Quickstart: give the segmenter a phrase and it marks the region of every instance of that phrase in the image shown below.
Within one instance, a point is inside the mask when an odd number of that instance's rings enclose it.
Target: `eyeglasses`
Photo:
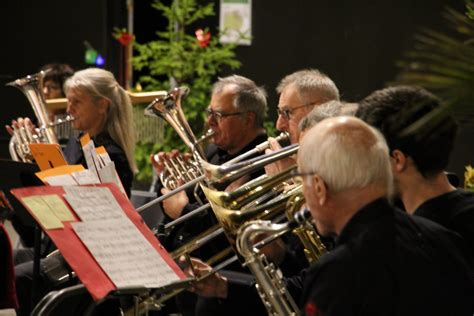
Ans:
[[[291,108],[287,108],[283,109],[277,108],[277,113],[280,117],[281,116],[287,120],[290,120],[291,116],[295,110],[305,107],[311,106],[315,104],[314,102],[309,104],[308,104]]]
[[[206,108],[205,110],[208,117],[213,117],[218,121],[219,121],[223,118],[231,116],[240,115],[248,112],[243,112],[227,113],[223,113],[219,111],[215,111],[210,108]]]
[[[314,175],[319,174],[315,171],[303,172],[301,172],[296,169],[292,171],[291,174],[292,177],[301,177]]]

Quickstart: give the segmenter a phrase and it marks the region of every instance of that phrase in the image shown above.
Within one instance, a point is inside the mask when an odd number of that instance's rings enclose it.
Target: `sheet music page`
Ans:
[[[88,169],[85,169],[77,172],[73,172],[71,175],[79,185],[94,184],[99,184],[100,180],[99,179],[95,173]]]
[[[115,168],[115,164],[112,161],[100,169],[98,171],[100,178],[102,181],[102,183],[115,183],[122,193],[126,196],[126,193],[124,188]]]
[[[94,145],[94,143],[91,139],[87,144],[82,147],[83,152],[86,163],[89,170],[90,170],[98,176],[97,168],[99,163],[96,151]]]
[[[70,186],[66,186],[62,189],[66,192],[64,197],[82,221],[86,221],[103,219],[124,218],[126,216],[118,202],[108,188],[104,187],[92,187]]]
[[[49,185],[54,186],[65,186],[76,185],[78,184],[70,174],[64,174],[60,175],[50,176],[44,178],[43,181]]]
[[[117,287],[137,286],[154,287],[160,287],[180,280],[176,274],[141,233],[138,229],[126,216],[122,218],[98,220],[94,221],[72,223],[73,229],[80,238],[108,276]]]

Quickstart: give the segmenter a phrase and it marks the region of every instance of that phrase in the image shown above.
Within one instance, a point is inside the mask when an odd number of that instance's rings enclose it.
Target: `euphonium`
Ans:
[[[10,141],[9,148],[12,159],[16,161],[31,162],[33,161],[28,145],[31,143],[58,143],[57,138],[54,132],[54,126],[61,124],[66,121],[72,121],[74,118],[68,117],[63,121],[52,123],[49,121],[43,94],[43,79],[46,72],[41,70],[41,72],[21,78],[6,84],[15,87],[22,91],[29,101],[33,109],[38,122],[37,134],[35,135],[27,128],[14,129],[14,134]]]
[[[189,125],[184,115],[181,104],[182,103],[182,99],[190,90],[184,86],[179,88],[175,88],[166,95],[157,98],[149,104],[145,110],[145,115],[155,117],[160,117],[164,119],[169,123],[192,152],[199,155],[201,159],[205,159],[201,149],[198,145],[199,143]]]
[[[294,300],[285,287],[282,277],[281,271],[271,263],[268,262],[264,254],[259,251],[255,246],[254,240],[261,234],[280,235],[305,222],[309,216],[309,211],[296,213],[294,219],[284,224],[276,224],[269,221],[264,221],[260,220],[247,222],[239,229],[236,242],[238,251],[245,260],[245,264],[256,278],[256,288],[268,312],[268,315],[276,316],[299,315],[299,310]]]

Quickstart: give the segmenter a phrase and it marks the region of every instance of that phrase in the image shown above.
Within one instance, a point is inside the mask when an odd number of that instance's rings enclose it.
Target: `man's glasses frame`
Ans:
[[[208,117],[214,116],[213,117],[218,121],[219,121],[223,118],[231,116],[239,115],[243,114],[248,113],[248,111],[229,113],[223,113],[219,111],[215,111],[210,108],[206,108],[205,111]]]
[[[296,169],[292,171],[291,174],[292,177],[298,177],[311,176],[316,175],[319,173],[315,171],[301,172]]]
[[[315,105],[316,103],[317,102],[314,102],[307,104],[291,108],[285,108],[283,109],[277,108],[277,114],[282,117],[286,119],[286,120],[290,120],[291,118],[291,116],[295,110],[306,107]]]

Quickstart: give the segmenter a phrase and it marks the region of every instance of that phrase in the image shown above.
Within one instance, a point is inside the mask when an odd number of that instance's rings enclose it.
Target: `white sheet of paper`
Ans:
[[[76,185],[78,184],[70,174],[62,174],[64,175],[59,175],[47,177],[44,178],[44,182],[51,186],[65,186]]]
[[[101,154],[98,154],[98,156],[101,161],[103,166],[104,166],[112,162],[112,160],[111,160],[109,155],[107,154],[109,153],[105,153]]]
[[[92,187],[70,186],[64,187],[65,194],[65,198],[82,221],[117,218],[122,218],[126,217],[122,209],[109,189],[105,187]]]
[[[91,140],[84,146],[82,148],[88,169],[90,170],[98,176],[97,169],[99,163],[98,160],[97,154],[95,149],[94,142]]]
[[[85,170],[74,172],[71,174],[72,176],[79,185],[94,184],[98,184],[101,182],[100,181],[96,174],[90,170],[89,169],[85,169]]]
[[[76,233],[114,284],[119,288],[130,286],[158,287],[166,285],[180,280],[176,274],[153,247],[145,238],[134,224],[126,217],[122,218],[73,223],[72,226]]]
[[[99,176],[103,184],[104,183],[115,183],[123,194],[126,195],[126,193],[124,189],[120,179],[116,171],[114,162],[111,161],[106,165],[102,168],[98,170]]]

